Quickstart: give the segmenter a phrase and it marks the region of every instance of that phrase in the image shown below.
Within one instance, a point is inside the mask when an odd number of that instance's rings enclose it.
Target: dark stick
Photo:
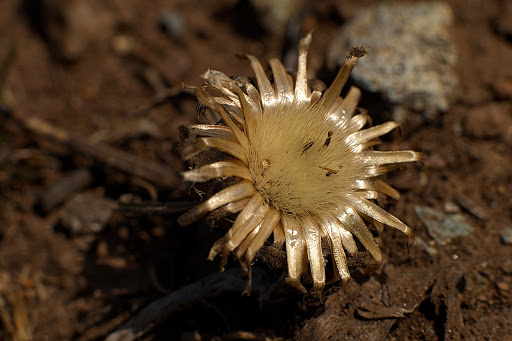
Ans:
[[[105,341],[134,341],[151,330],[156,325],[173,314],[178,312],[197,301],[214,297],[228,293],[240,293],[245,289],[247,282],[242,276],[242,272],[238,269],[231,269],[221,273],[214,273],[196,282],[190,284],[178,290],[151,303],[143,309],[132,319],[128,321],[117,330],[113,332],[106,337]],[[268,289],[268,283],[266,286],[262,277],[258,271],[254,271],[253,281],[258,289],[258,294]]]
[[[96,143],[92,143],[85,137],[75,134],[54,126],[39,118],[26,116],[20,114],[13,109],[12,113],[13,117],[17,120],[29,131],[43,137],[53,140],[62,144],[79,153],[92,158],[109,166],[113,167],[126,173],[138,176],[152,183],[171,188],[177,188],[182,185],[182,181],[173,169],[158,164],[151,161],[142,159],[123,151],[114,148],[100,142]]]
[[[92,184],[92,177],[88,170],[84,169],[78,169],[67,175],[45,190],[41,195],[39,199],[39,205],[44,212],[48,212],[63,202],[73,194]]]
[[[120,203],[116,211],[127,214],[135,214],[140,215],[144,214],[151,215],[157,214],[162,215],[172,215],[182,213],[195,206],[199,204],[198,202],[190,202],[185,201],[181,202],[151,202],[129,203]]]

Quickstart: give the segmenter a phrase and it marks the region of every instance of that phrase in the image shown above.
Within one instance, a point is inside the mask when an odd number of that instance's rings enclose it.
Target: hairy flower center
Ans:
[[[279,211],[299,216],[325,213],[324,210],[334,210],[344,201],[344,197],[351,189],[351,185],[354,180],[355,171],[359,164],[357,157],[350,149],[346,142],[341,129],[325,119],[321,113],[299,111],[292,108],[287,111],[291,115],[271,115],[252,130],[249,134],[252,149],[249,155],[249,166],[257,191],[264,197],[267,202]]]

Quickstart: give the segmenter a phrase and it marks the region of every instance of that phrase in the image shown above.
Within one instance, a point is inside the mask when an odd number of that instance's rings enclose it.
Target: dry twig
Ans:
[[[200,300],[207,299],[223,294],[234,292],[238,293],[243,291],[247,285],[246,280],[242,278],[240,269],[231,269],[221,273],[214,273],[200,280],[178,290],[153,302],[145,308],[134,318],[128,321],[117,330],[108,335],[105,341],[132,341],[137,339],[144,335],[160,322],[171,315]],[[264,291],[268,286],[259,275],[259,271],[253,271],[253,279],[254,287]]]
[[[39,196],[39,205],[44,212],[48,212],[63,202],[73,194],[88,186],[92,181],[92,177],[89,171],[85,169],[77,169],[49,187]]]
[[[13,109],[12,116],[25,128],[31,132],[42,137],[50,139],[70,148],[74,151],[91,158],[129,174],[138,176],[152,183],[169,188],[178,188],[182,185],[182,181],[174,170],[159,164],[143,159],[107,145],[100,142],[96,143],[90,142],[87,138],[52,125],[45,121],[36,117],[25,116]]]

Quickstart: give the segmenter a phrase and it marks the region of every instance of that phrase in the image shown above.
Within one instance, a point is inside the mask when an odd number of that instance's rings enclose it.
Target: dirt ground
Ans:
[[[449,0],[456,19],[451,31],[458,50],[457,70],[459,81],[450,109],[433,122],[403,127],[404,139],[400,146],[425,153],[426,163],[390,175],[389,182],[403,193],[400,201],[383,203],[388,210],[413,228],[418,241],[408,249],[406,237],[387,228],[379,238],[385,261],[379,266],[364,252],[351,259],[353,279],[345,288],[329,285],[323,306],[305,305],[302,295],[283,283],[283,270],[266,266],[264,254],[254,268],[253,295],[241,296],[245,283],[234,260],[230,262],[228,272],[218,273],[218,263],[205,261],[210,246],[224,231],[225,222],[208,221],[184,228],[175,223],[178,211],[200,196],[180,181],[176,174],[185,167],[179,156],[179,126],[197,121],[196,100],[182,89],[180,84],[201,85],[200,75],[210,67],[232,75],[253,75],[248,62],[235,57],[239,53],[251,53],[261,58],[282,57],[292,41],[281,31],[271,32],[262,25],[262,16],[244,0],[203,1],[195,0],[114,1],[2,0],[0,4],[0,281],[0,340],[105,340],[132,340],[135,336],[147,340],[512,340],[512,245],[503,242],[501,235],[512,224],[512,6],[505,0],[474,1]],[[309,66],[322,71],[316,75],[328,84],[335,76],[323,67],[327,47],[340,28],[356,11],[379,1],[368,0],[357,2],[327,0],[313,2],[300,22],[300,34],[315,29]],[[420,204],[443,212],[460,211],[473,229],[471,234],[437,246],[413,209]],[[364,92],[361,106],[368,107],[376,123],[389,119],[389,105]],[[117,202],[150,202],[161,204],[127,205],[112,211]],[[136,336],[116,332],[130,329]],[[164,30],[161,17],[167,13]]]

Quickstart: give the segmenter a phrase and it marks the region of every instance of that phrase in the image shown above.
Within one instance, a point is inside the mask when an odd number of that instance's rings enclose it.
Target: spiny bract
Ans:
[[[230,78],[218,71],[210,70],[204,74],[205,86],[193,88],[200,103],[221,115],[223,124],[187,126],[189,137],[183,145],[183,156],[186,161],[208,149],[220,150],[224,156],[219,160],[185,172],[184,180],[195,182],[204,182],[215,178],[236,177],[239,182],[217,193],[179,218],[180,225],[187,225],[220,208],[231,213],[240,212],[227,234],[216,242],[209,253],[210,261],[220,253],[223,257],[222,268],[226,263],[228,255],[233,252],[247,270],[258,252],[272,233],[274,246],[281,248],[286,245],[288,272],[287,283],[306,293],[300,277],[309,271],[313,280],[312,292],[321,292],[325,284],[324,257],[322,251],[322,237],[329,241],[335,267],[344,283],[350,278],[344,249],[350,254],[357,251],[354,235],[378,262],[382,260],[380,249],[361,217],[370,218],[379,226],[383,223],[404,232],[412,241],[413,233],[406,225],[371,201],[381,193],[398,199],[398,192],[378,178],[400,164],[419,160],[420,155],[412,151],[375,151],[370,148],[378,143],[377,138],[395,129],[399,125],[392,121],[363,130],[369,119],[366,113],[356,108],[361,92],[353,86],[343,100],[339,95],[357,61],[365,52],[360,49],[353,49],[342,66],[332,85],[323,93],[309,88],[306,73],[307,50],[311,40],[311,33],[300,42],[297,74],[295,82],[278,59],[269,60],[273,75],[272,84],[257,58],[247,55],[256,76],[257,88],[245,77]]]

